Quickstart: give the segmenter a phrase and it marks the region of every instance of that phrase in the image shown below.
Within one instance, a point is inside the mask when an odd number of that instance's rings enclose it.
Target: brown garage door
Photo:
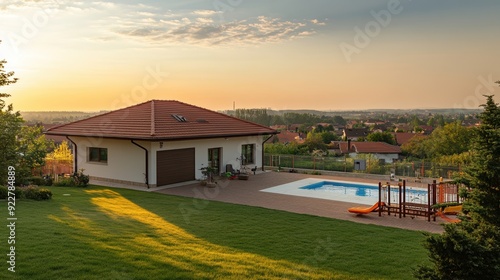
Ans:
[[[162,151],[157,151],[157,186],[165,185],[182,182],[194,180],[195,178],[195,148],[189,148],[187,149],[182,149]]]

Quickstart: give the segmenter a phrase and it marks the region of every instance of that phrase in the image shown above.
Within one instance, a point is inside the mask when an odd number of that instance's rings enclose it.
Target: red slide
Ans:
[[[444,214],[444,213],[440,211],[435,214],[440,217],[445,221],[452,223],[457,223],[461,221],[460,219],[456,218],[451,218]]]
[[[363,214],[368,214],[379,209],[379,203],[377,202],[372,206],[368,208],[362,207],[353,207],[348,209],[348,210],[350,213]],[[382,207],[385,205],[382,201],[380,206]]]

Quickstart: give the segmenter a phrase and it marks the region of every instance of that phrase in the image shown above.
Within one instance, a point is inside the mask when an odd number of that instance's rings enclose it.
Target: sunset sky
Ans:
[[[177,100],[215,110],[232,109],[234,101],[237,108],[344,110],[386,108],[475,108],[484,101],[483,94],[499,94],[500,88],[493,83],[500,78],[500,1],[451,1],[393,1],[280,0],[92,1],[45,0],[3,0],[0,5],[0,59],[7,59],[6,70],[16,72],[19,83],[0,89],[13,95],[7,101],[22,111],[93,111],[117,109],[153,99]]]

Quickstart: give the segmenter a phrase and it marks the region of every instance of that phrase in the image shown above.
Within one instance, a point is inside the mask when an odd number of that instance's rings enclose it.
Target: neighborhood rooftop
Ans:
[[[238,119],[227,115],[177,101],[167,100],[153,100],[82,120],[58,126],[48,130],[46,134],[53,135],[87,136],[110,138],[146,140],[164,140],[193,139],[223,137],[232,137],[252,135],[267,135],[276,134],[277,131],[258,124]]]
[[[341,153],[347,153],[351,152],[362,153],[368,153],[389,154],[397,154],[401,153],[401,148],[397,146],[392,145],[382,142],[349,142],[339,142],[339,146]],[[348,149],[349,143],[352,146]]]

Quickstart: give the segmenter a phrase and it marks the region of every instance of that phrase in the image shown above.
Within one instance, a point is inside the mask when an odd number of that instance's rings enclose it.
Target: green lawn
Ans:
[[[24,200],[16,202],[16,273],[7,271],[8,236],[7,221],[7,201],[0,202],[0,215],[5,225],[1,227],[3,264],[0,279],[244,279],[411,279],[412,269],[419,264],[427,262],[426,251],[422,246],[423,234],[418,232],[368,225],[266,209],[128,190],[93,187],[84,189],[74,188],[50,187],[54,194],[51,201],[36,201]]]

